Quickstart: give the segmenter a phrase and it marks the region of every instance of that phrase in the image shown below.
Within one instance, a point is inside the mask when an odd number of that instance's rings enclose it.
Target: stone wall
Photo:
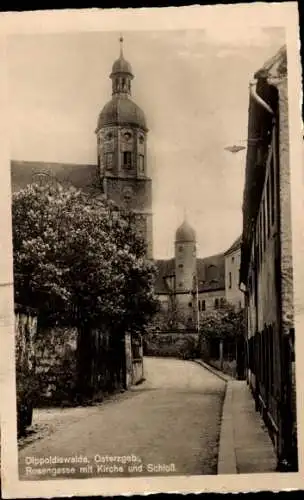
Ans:
[[[75,398],[77,371],[76,361],[77,335],[77,330],[72,328],[63,328],[57,327],[39,330],[37,336],[35,345],[36,357],[36,373],[38,388],[38,399],[37,404],[42,405],[55,402],[63,404],[69,404]]]
[[[15,349],[16,371],[16,387],[17,409],[18,433],[20,436],[27,426],[31,424],[32,416],[32,411],[34,403],[36,391],[35,362],[35,340],[37,329],[37,316],[35,311],[29,308],[22,307],[21,305],[15,304]]]

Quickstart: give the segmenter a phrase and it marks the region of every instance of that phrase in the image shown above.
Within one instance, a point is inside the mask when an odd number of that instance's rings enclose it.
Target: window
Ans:
[[[113,166],[113,154],[111,153],[106,153],[105,156],[105,165],[106,169],[111,170]]]
[[[178,266],[181,270],[183,268],[183,264],[179,264]]]
[[[206,310],[206,304],[205,300],[202,300],[201,305],[201,310],[204,311]]]
[[[192,306],[192,302],[189,302],[188,305],[191,309]]]
[[[222,297],[220,300],[220,307],[223,308],[224,308],[225,304],[225,299]]]
[[[232,286],[232,276],[231,272],[229,272],[228,279],[228,283],[229,283],[228,285],[231,290]]]
[[[201,303],[202,302],[198,301],[198,310],[201,311]]]
[[[132,168],[132,153],[128,151],[124,151],[126,152],[123,152],[123,160],[122,162],[124,167],[129,169]]]
[[[232,257],[232,260],[231,258],[232,261],[232,265],[234,262],[234,257]]]
[[[178,248],[179,252],[182,252],[183,251],[183,247],[181,246],[179,246],[179,250]]]
[[[143,174],[144,172],[144,155],[139,155],[138,158],[138,170],[140,174]]]
[[[214,308],[217,309],[219,308],[219,300],[216,298],[214,302]]]

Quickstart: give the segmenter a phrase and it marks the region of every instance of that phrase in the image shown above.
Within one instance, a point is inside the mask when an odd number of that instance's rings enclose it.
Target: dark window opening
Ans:
[[[123,153],[123,166],[126,168],[131,168],[132,166],[132,153],[128,151],[124,152]]]
[[[201,310],[204,311],[206,310],[206,304],[205,300],[202,300],[201,306]]]
[[[138,165],[139,173],[142,174],[144,173],[144,155],[139,155],[138,160]]]
[[[214,304],[214,308],[217,309],[219,308],[219,300],[217,299],[215,299]]]
[[[230,271],[229,274],[228,278],[229,282],[229,285],[228,285],[231,290],[232,286],[232,275]]]
[[[192,302],[189,302],[188,305],[191,309],[192,306]]]
[[[183,268],[183,264],[179,264],[178,266],[181,270]]]

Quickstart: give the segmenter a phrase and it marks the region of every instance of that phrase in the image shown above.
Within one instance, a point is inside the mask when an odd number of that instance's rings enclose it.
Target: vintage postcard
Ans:
[[[0,14],[1,75],[1,206],[2,222],[0,272],[1,372],[2,497],[6,498],[147,494],[157,492],[228,492],[303,488],[302,398],[303,385],[301,321],[303,317],[303,202],[300,44],[296,2],[176,8],[29,12]]]

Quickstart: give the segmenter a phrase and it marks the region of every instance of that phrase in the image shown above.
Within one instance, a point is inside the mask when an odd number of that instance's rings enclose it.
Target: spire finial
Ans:
[[[187,221],[187,210],[185,206],[183,210],[184,214],[183,212],[183,217],[184,221]]]
[[[123,55],[123,45],[124,39],[121,33],[119,40],[120,44],[120,56],[122,59]]]

